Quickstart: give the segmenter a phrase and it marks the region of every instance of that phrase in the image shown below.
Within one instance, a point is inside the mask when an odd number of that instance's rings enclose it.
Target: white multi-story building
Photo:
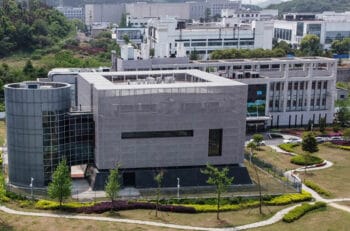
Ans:
[[[201,18],[205,19],[207,15],[211,16],[220,15],[222,9],[239,9],[241,5],[241,1],[239,0],[234,1],[226,0],[211,0],[207,1],[193,1],[178,3],[154,3],[138,2],[134,3],[126,4],[126,13],[132,17],[144,18],[155,17],[161,17],[170,16],[182,19],[193,19],[198,20]]]
[[[320,42],[325,49],[330,49],[331,43],[335,40],[340,40],[350,37],[350,13],[334,13],[327,12],[320,14],[288,14],[284,15],[285,20],[276,20],[274,23],[274,37],[280,40],[286,41],[296,47],[299,45],[303,37],[308,34],[314,34],[320,37]]]
[[[84,16],[83,9],[82,7],[64,7],[60,6],[55,8],[60,12],[66,17],[69,19],[78,19],[82,21],[83,21]]]
[[[84,9],[85,24],[88,25],[92,25],[93,23],[100,22],[119,23],[120,23],[122,17],[125,12],[125,4],[123,3],[120,3],[116,4],[85,4]]]
[[[337,71],[337,62],[335,59],[320,57],[302,57],[298,58],[279,58],[216,60],[202,61],[189,61],[188,58],[156,58],[148,60],[127,60],[117,59],[117,71],[151,70],[192,69],[197,69],[214,73],[220,76],[233,79],[248,84],[247,117],[247,131],[254,131],[264,126],[273,127],[279,127],[283,126],[292,127],[296,127],[306,125],[310,121],[317,125],[321,118],[325,118],[327,123],[333,123],[334,107],[334,103],[336,95],[336,90],[335,86]]]
[[[213,23],[206,23],[188,24],[169,17],[150,20],[145,35],[146,37],[145,42],[150,49],[154,49],[154,57],[181,57],[192,52],[197,52],[203,59],[207,59],[212,51],[231,48],[242,49],[240,48],[249,49],[257,48],[272,49],[273,28],[273,23],[265,21],[256,21],[251,24],[231,24],[223,22]],[[179,52],[184,49],[186,52]]]

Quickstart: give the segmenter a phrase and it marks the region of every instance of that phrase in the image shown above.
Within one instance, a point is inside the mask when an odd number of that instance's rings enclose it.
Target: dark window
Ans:
[[[135,186],[135,172],[126,172],[124,173],[123,174],[123,186]]]
[[[173,131],[155,131],[135,132],[124,132],[121,134],[121,138],[124,139],[128,139],[147,138],[161,138],[180,137],[192,137],[193,135],[193,130],[177,130]]]
[[[208,156],[221,156],[222,146],[222,136],[223,130],[221,129],[210,129],[209,131],[209,135]]]

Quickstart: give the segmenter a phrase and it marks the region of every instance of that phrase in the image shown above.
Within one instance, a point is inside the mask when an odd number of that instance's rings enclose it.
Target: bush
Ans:
[[[235,211],[247,208],[259,207],[259,201],[249,201],[251,202],[247,202],[239,204],[231,204],[221,205],[220,207],[220,211]],[[204,212],[217,212],[217,205],[204,205],[192,204],[190,204],[185,206],[188,206],[193,207],[197,213]]]
[[[283,220],[284,221],[289,223],[294,221],[298,219],[308,212],[313,210],[326,207],[326,203],[322,202],[317,202],[314,204],[304,203],[301,205],[288,212],[288,213],[284,215]]]
[[[325,190],[315,183],[311,181],[307,180],[306,181],[305,179],[304,184],[318,193],[321,194],[325,196],[330,196],[331,194],[331,193]]]
[[[278,147],[285,151],[290,152],[294,152],[294,148],[298,146],[299,146],[299,144],[293,143],[284,143],[279,145],[278,146]]]
[[[303,190],[302,193],[288,194],[282,195],[274,198],[269,201],[265,202],[265,204],[270,205],[284,205],[296,202],[309,201],[312,199],[312,195],[309,193]]]
[[[309,165],[318,164],[322,163],[324,160],[316,156],[312,156],[311,154],[308,161],[306,160],[304,155],[301,155],[299,154],[291,158],[290,162],[294,164],[301,165],[306,166],[304,165]]]
[[[112,210],[116,211],[125,210],[140,209],[144,209],[155,210],[156,206],[156,204],[155,203],[145,202],[138,202],[118,201],[114,201],[113,203],[111,202],[103,202],[96,204],[92,206],[84,207],[77,209],[78,212],[87,213],[103,213]],[[182,213],[194,213],[197,211],[192,207],[188,206],[172,205],[160,205],[158,209],[161,211],[173,212]]]
[[[46,200],[40,200],[35,204],[35,208],[37,209],[52,210],[61,209],[67,211],[72,211],[72,212],[76,211],[81,208],[92,206],[95,204],[93,203],[88,203],[70,202],[62,204],[62,207],[59,206],[59,202]]]

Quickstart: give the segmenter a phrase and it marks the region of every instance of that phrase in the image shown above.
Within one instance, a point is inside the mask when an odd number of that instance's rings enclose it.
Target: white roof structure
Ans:
[[[93,85],[95,89],[99,90],[126,89],[146,89],[175,88],[198,87],[207,87],[230,86],[247,85],[245,84],[202,71],[196,70],[163,70],[159,71],[145,71],[111,72],[80,73],[79,74],[81,78]]]

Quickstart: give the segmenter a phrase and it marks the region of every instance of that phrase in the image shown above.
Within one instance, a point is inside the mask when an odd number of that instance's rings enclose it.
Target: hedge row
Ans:
[[[326,196],[330,196],[331,194],[330,192],[325,190],[326,189],[321,188],[320,186],[313,182],[308,180],[306,180],[305,179],[304,184],[318,193],[323,195]]]
[[[75,212],[77,210],[81,208],[93,206],[95,204],[93,203],[85,203],[73,202],[63,203],[61,208],[59,202],[53,201],[44,200],[40,200],[35,204],[35,208],[38,209],[51,210],[62,209],[62,210]]]
[[[279,144],[278,147],[287,152],[294,152],[294,148],[298,146],[299,146],[299,144],[291,143],[281,143],[283,144]]]
[[[312,195],[309,193],[303,190],[302,193],[287,194],[279,196],[274,198],[269,201],[266,201],[265,204],[270,205],[284,205],[296,202],[309,201],[312,199]]]
[[[92,206],[78,208],[77,211],[78,212],[90,214],[88,213],[102,213],[113,210],[114,211],[126,210],[139,209],[147,209],[152,210],[156,209],[156,205],[155,203],[145,202],[138,202],[118,201],[114,201],[113,203],[111,202],[103,202],[96,204]],[[196,211],[193,207],[176,205],[163,205],[159,204],[159,210],[162,211],[170,212],[185,213],[196,213]]]
[[[306,165],[310,165],[319,164],[323,162],[324,160],[316,156],[310,156],[310,158],[307,162],[304,155],[302,155],[298,154],[298,155],[292,157],[290,161],[290,162],[294,164],[306,166]]]
[[[338,145],[334,144],[330,142],[326,142],[325,145],[331,148],[335,148],[342,149],[348,151],[350,151],[350,146]]]
[[[259,201],[249,201],[251,202],[247,202],[240,204],[234,204],[228,205],[230,204],[222,205],[220,207],[220,211],[235,211],[247,208],[251,208],[258,207],[259,205]],[[217,212],[217,205],[205,205],[193,204],[189,204],[184,206],[188,206],[194,208],[197,213],[208,212]]]
[[[288,212],[288,213],[284,215],[283,220],[284,221],[289,223],[294,221],[298,219],[308,212],[313,210],[326,207],[326,203],[322,202],[317,202],[314,204],[304,203],[301,205]]]

